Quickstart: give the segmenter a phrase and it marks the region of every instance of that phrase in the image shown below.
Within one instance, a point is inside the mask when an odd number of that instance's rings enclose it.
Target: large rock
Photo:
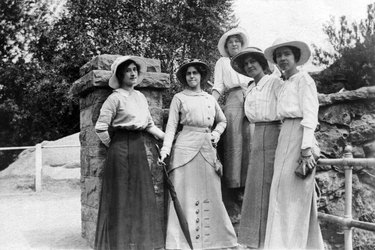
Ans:
[[[72,135],[64,137],[55,141],[44,141],[41,143],[43,148],[42,149],[42,175],[45,177],[49,177],[53,179],[80,179],[80,150],[79,133],[77,133]],[[35,177],[35,149],[25,149],[18,155],[17,159],[4,170],[0,172],[0,178],[25,177]],[[66,146],[75,146],[73,147],[64,147]],[[52,146],[58,148],[50,148]]]
[[[316,135],[324,157],[333,158],[341,158],[346,144],[353,144],[353,156],[356,158],[371,157],[375,157],[375,86],[371,87],[364,87],[357,90],[325,95],[319,95],[320,106],[319,115],[319,121],[320,125]],[[317,174],[316,179],[321,192],[321,196],[319,204],[319,211],[334,215],[343,216],[345,208],[344,203],[345,186],[344,185],[344,171],[343,167],[337,166],[326,166],[318,168],[320,170]],[[375,168],[368,169],[358,166],[353,169],[353,218],[359,220],[370,222],[375,222]],[[344,245],[343,228],[334,224],[330,224],[322,221],[321,225],[324,239],[330,249],[343,249]],[[354,229],[353,238],[353,243],[354,249],[375,249],[375,237],[373,233],[358,229]]]

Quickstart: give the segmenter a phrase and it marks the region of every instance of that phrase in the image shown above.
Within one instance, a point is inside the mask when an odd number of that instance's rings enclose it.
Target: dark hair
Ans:
[[[247,54],[243,55],[243,56],[239,61],[239,67],[242,69],[244,69],[245,64],[244,63],[246,59],[251,58],[252,58],[259,63],[262,68],[262,69],[264,72],[265,73],[269,73],[270,70],[269,67],[267,60],[263,55],[255,53],[250,53],[252,54]]]
[[[242,47],[244,44],[244,42],[242,36],[238,34],[234,34],[236,35],[232,35],[228,36],[225,42],[224,48],[227,48],[227,42],[228,42],[230,38],[234,37],[238,39],[240,42]]]
[[[288,48],[292,51],[292,52],[294,56],[296,64],[300,59],[301,55],[301,50],[298,48],[294,46],[284,46]],[[276,48],[273,52],[273,59],[276,64],[276,50],[277,50]]]
[[[125,69],[132,63],[134,63],[136,65],[138,74],[139,76],[140,71],[140,67],[137,63],[132,60],[128,60],[122,63],[117,67],[116,72],[115,74],[121,86],[122,81],[123,81]]]
[[[189,67],[193,67],[199,72],[201,76],[201,80],[200,84],[201,88],[204,88],[204,85],[207,83],[204,81],[208,79],[205,79],[208,73],[207,68],[199,64],[192,64],[190,65],[184,69],[181,75],[183,76],[183,84],[187,86],[188,86],[186,79],[186,74]]]

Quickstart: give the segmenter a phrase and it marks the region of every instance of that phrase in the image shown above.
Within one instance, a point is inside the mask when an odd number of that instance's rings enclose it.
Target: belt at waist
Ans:
[[[258,124],[258,126],[261,125],[274,125],[281,124],[281,121],[280,120],[277,120],[273,121],[269,121],[255,122],[256,127]]]
[[[205,133],[209,133],[211,132],[211,128],[207,127],[202,127],[194,126],[184,125],[183,128],[183,130],[189,131],[200,132]]]

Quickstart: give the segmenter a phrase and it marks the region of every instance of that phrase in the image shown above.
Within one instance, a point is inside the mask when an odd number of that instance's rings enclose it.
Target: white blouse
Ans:
[[[130,92],[121,88],[118,88],[108,97],[101,107],[100,114],[95,126],[97,134],[103,143],[108,146],[110,141],[108,130],[109,126],[116,128],[124,128],[130,130],[138,130],[149,129],[155,125],[151,116],[147,100],[141,92],[134,90]]]
[[[269,121],[273,121],[281,119],[277,115],[277,97],[279,93],[280,89],[282,85],[282,81],[280,78],[273,75],[264,75],[261,79],[256,85],[254,81],[248,88],[246,94],[244,106],[245,113],[247,117],[251,123]]]
[[[302,149],[312,146],[314,135],[314,131],[318,123],[318,115],[319,105],[316,85],[313,79],[307,72],[300,71],[284,81],[284,83],[281,88],[278,100],[277,110],[277,114],[281,119],[288,118],[302,118],[301,124],[304,128],[304,134],[302,144]]]
[[[252,79],[236,72],[231,66],[230,63],[230,58],[228,57],[221,57],[216,63],[215,67],[214,76],[214,83],[213,90],[215,90],[222,94],[225,92],[223,91],[236,87],[241,87],[245,92],[246,88],[247,90],[248,84]]]

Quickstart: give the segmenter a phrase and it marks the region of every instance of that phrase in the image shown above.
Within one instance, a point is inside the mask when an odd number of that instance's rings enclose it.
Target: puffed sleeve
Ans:
[[[224,81],[223,76],[223,62],[221,57],[216,63],[215,65],[214,74],[214,83],[213,90],[215,90],[217,91],[222,95],[225,89]]]
[[[96,133],[101,141],[103,141],[101,142],[107,146],[108,146],[110,142],[110,137],[108,131],[108,129],[114,118],[116,114],[117,106],[116,100],[115,99],[113,95],[110,95],[103,104],[100,111],[100,114],[96,123],[95,128]]]
[[[215,131],[219,133],[220,136],[224,131],[227,125],[227,120],[221,108],[216,100],[214,100],[215,104],[215,116],[216,126],[214,130]]]
[[[312,147],[314,135],[314,131],[318,123],[318,115],[319,105],[316,86],[314,81],[306,72],[300,80],[299,85],[299,102],[301,106],[302,114],[302,119],[301,124],[304,128],[302,144],[301,149]]]
[[[163,148],[162,146],[161,153],[171,154],[170,153],[173,141],[177,128],[179,120],[179,113],[181,104],[181,100],[175,95],[172,100],[171,103],[169,111],[169,115],[164,139],[163,144]]]

